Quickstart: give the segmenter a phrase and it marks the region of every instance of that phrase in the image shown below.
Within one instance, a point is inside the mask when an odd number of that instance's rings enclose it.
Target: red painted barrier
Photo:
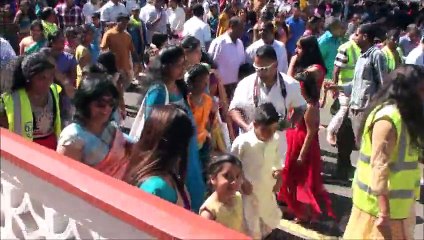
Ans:
[[[131,225],[135,228],[159,239],[249,239],[247,236],[224,227],[212,221],[207,220],[157,197],[146,193],[124,182],[117,180],[81,163],[66,157],[39,145],[26,140],[19,136],[1,127],[0,132],[0,141],[1,157],[36,176],[84,200],[93,206]]]

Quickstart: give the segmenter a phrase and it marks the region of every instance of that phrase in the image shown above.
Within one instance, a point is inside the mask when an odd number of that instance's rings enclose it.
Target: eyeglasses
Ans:
[[[100,99],[95,101],[95,106],[98,108],[106,108],[108,106],[112,108],[115,108],[117,105],[117,103],[115,99],[110,99],[108,100],[104,99]]]
[[[272,67],[275,63],[275,62],[267,66],[263,67],[256,66],[254,63],[253,66],[256,72],[268,71],[268,70],[272,68]]]

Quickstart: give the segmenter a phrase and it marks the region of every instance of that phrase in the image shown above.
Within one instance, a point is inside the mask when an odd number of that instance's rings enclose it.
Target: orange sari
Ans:
[[[117,130],[110,150],[104,160],[97,164],[94,168],[108,175],[118,179],[122,180],[126,172],[129,161],[127,152],[129,144],[125,139],[123,133]]]

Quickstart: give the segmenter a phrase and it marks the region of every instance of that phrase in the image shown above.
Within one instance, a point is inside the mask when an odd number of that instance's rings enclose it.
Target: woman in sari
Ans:
[[[76,111],[74,118],[74,122],[63,129],[58,142],[57,152],[90,166],[106,174],[118,179],[123,179],[128,163],[128,155],[130,147],[130,139],[123,134],[115,122],[111,120],[112,113],[117,107],[119,94],[117,90],[109,76],[103,73],[89,73],[81,82],[79,87],[75,93],[74,100]]]
[[[40,51],[39,50],[47,45],[47,42],[44,37],[43,30],[43,26],[41,21],[40,20],[36,20],[31,23],[30,30],[30,36],[26,37],[22,39],[19,45],[20,51],[20,55],[26,54],[30,54],[36,52]]]
[[[145,129],[142,133],[139,141],[135,145],[131,152],[130,162],[125,179],[129,184],[136,186],[144,191],[187,209],[191,210],[189,197],[184,184],[185,176],[186,177],[188,148],[190,141],[194,134],[192,122],[186,113],[174,105],[163,105],[154,108],[146,121]]]
[[[183,79],[185,61],[185,57],[183,48],[175,46],[171,46],[161,50],[149,67],[146,80],[143,89],[148,89],[144,99],[145,107],[138,111],[144,111],[143,116],[149,116],[153,107],[162,105],[173,104],[177,105],[186,111],[192,122],[193,132],[196,132],[196,128],[192,113],[187,102],[187,87]],[[187,170],[187,177],[185,181],[192,201],[192,210],[197,213],[203,201],[205,194],[205,184],[202,173],[202,167],[199,158],[199,153],[196,135],[193,135],[190,141],[189,148]],[[130,136],[141,136],[136,121],[130,132]]]

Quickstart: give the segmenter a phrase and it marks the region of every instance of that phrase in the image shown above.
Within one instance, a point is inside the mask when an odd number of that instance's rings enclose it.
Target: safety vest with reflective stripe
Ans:
[[[373,176],[372,167],[370,163],[372,149],[372,145],[371,141],[372,135],[370,128],[375,122],[383,117],[388,117],[396,128],[397,138],[396,146],[391,155],[389,164],[388,193],[390,208],[390,219],[403,219],[409,217],[412,204],[419,195],[419,191],[420,171],[418,165],[419,153],[418,149],[411,146],[408,132],[402,121],[400,113],[395,105],[384,105],[376,108],[367,118],[363,134],[361,147],[354,180],[352,185],[353,191],[353,202],[356,207],[376,217],[379,212],[379,207],[376,194],[371,188],[372,176]]]
[[[392,71],[397,68],[398,65],[402,63],[396,63],[396,61],[394,55],[390,49],[386,46],[382,49],[382,51],[385,56],[388,69],[389,72]],[[399,48],[397,48],[397,51],[399,55],[400,60],[401,62],[403,58],[403,54],[401,49]]]
[[[358,59],[361,53],[361,50],[353,40],[351,40],[339,46],[339,52],[345,50],[347,55],[348,61],[345,67],[340,70],[339,77],[339,84],[342,84],[350,82],[353,79],[355,66]]]
[[[2,97],[8,120],[9,130],[29,140],[33,141],[33,128],[34,124],[33,119],[33,113],[31,108],[31,104],[25,89],[20,89],[11,93],[6,93],[2,95]],[[53,83],[50,87],[50,91],[53,95],[54,106],[55,112],[54,121],[54,131],[56,136],[59,137],[61,130],[61,123],[59,103],[59,94],[61,90],[61,87]]]

